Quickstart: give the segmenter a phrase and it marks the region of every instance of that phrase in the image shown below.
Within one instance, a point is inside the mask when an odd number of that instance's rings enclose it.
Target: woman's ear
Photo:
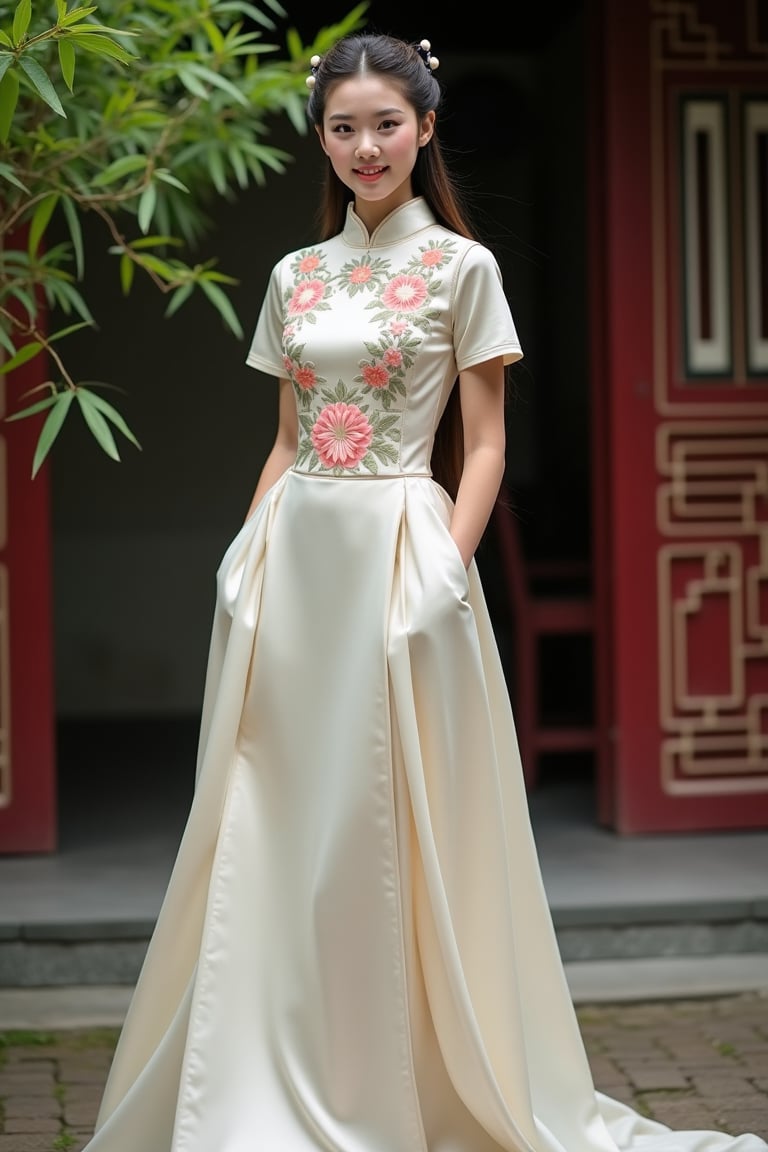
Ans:
[[[419,146],[422,147],[430,140],[434,132],[436,115],[434,110],[430,110],[423,118],[420,125],[419,142]]]
[[[319,138],[321,146],[323,150],[327,156],[327,150],[325,146],[324,133],[322,125],[315,125],[315,129]]]

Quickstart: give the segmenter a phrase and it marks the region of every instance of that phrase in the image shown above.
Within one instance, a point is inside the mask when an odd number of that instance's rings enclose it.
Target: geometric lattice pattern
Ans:
[[[664,480],[658,488],[657,521],[661,534],[678,539],[660,547],[658,563],[660,682],[660,718],[663,731],[662,780],[667,793],[707,794],[768,791],[768,421],[712,423],[690,421],[661,426],[657,442],[657,468]]]

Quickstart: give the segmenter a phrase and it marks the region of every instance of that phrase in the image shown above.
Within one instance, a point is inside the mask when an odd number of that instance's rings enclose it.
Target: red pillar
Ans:
[[[47,465],[31,479],[32,460],[41,425],[40,418],[0,424],[0,853],[51,852],[57,843],[50,518],[50,482]],[[45,359],[41,355],[0,380],[0,417],[4,418],[22,406],[21,395],[45,380]]]

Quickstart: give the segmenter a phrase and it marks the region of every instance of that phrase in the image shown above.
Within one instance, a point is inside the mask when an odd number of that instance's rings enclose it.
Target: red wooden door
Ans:
[[[51,851],[56,845],[56,780],[55,776],[49,494],[47,466],[32,481],[31,468],[39,421],[0,422],[0,853]],[[44,380],[43,357],[39,357],[6,377],[0,377],[0,420],[20,406],[20,394]]]
[[[593,118],[592,188],[593,338],[596,407],[595,488],[600,600],[611,626],[605,656],[612,671],[610,693],[614,774],[602,789],[601,818],[623,832],[768,826],[768,8],[754,0],[601,0],[592,8],[592,30],[600,47]]]

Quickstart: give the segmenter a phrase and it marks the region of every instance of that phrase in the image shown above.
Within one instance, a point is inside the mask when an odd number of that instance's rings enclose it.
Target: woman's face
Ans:
[[[413,197],[411,174],[420,148],[431,138],[434,128],[435,114],[432,110],[419,122],[414,108],[404,97],[401,89],[376,73],[356,76],[340,82],[332,88],[327,98],[323,121],[317,130],[323,147],[337,176],[354,193],[356,210],[370,231],[390,212]]]

